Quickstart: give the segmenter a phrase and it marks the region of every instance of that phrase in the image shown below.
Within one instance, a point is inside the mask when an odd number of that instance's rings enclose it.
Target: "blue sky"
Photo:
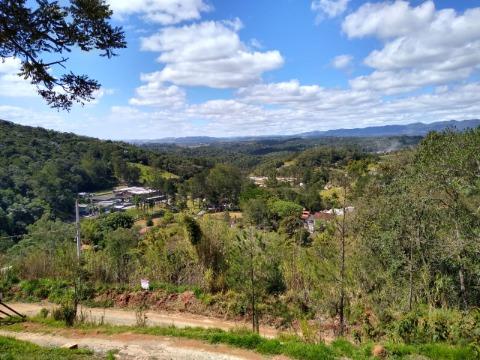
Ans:
[[[109,139],[148,139],[165,137],[202,135],[219,136],[290,134],[308,131],[390,124],[476,118],[480,117],[480,85],[478,76],[480,63],[480,10],[478,1],[379,1],[369,2],[353,0],[248,0],[236,1],[193,0],[108,0],[114,12],[113,23],[124,27],[129,48],[119,51],[119,56],[110,60],[76,50],[71,54],[69,65],[75,72],[85,73],[101,82],[102,88],[93,103],[74,107],[70,113],[48,109],[31,84],[15,76],[19,60],[11,58],[0,64],[0,118],[22,124],[39,126]]]

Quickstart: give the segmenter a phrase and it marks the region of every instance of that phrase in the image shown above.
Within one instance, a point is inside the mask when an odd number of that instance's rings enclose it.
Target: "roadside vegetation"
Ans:
[[[88,360],[101,359],[100,357],[94,356],[92,352],[87,350],[81,349],[77,350],[54,348],[46,348],[38,346],[29,342],[17,340],[7,337],[0,336],[0,359],[3,360],[28,359],[43,360]]]
[[[437,343],[427,343],[407,345],[390,341],[380,345],[370,342],[355,344],[347,340],[339,338],[328,344],[322,343],[307,342],[298,336],[290,335],[281,335],[275,339],[268,339],[248,330],[236,330],[226,331],[218,329],[164,327],[124,326],[102,325],[86,322],[75,325],[74,329],[81,330],[84,336],[93,335],[111,335],[128,333],[185,338],[204,341],[213,344],[224,344],[234,347],[252,350],[265,355],[283,355],[293,359],[308,360],[326,359],[324,360],[344,359],[361,360],[374,359],[373,351],[377,351],[378,357],[393,359],[406,359],[415,356],[423,356],[431,359],[446,360],[463,360],[478,359],[478,350],[473,346],[452,345]],[[63,322],[40,316],[29,320],[36,324],[35,331],[45,333],[54,333],[65,326]],[[22,331],[25,324],[18,323],[5,328],[11,331]]]

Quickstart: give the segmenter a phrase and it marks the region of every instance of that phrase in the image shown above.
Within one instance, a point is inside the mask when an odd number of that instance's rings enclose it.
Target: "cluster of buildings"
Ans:
[[[305,210],[302,213],[301,218],[304,222],[304,226],[310,233],[314,233],[319,224],[323,223],[327,221],[332,221],[337,216],[341,216],[345,213],[349,213],[354,211],[354,207],[350,206],[344,208],[346,209],[340,208],[336,208],[324,210],[317,212],[312,212]]]
[[[119,211],[124,211],[142,205],[155,205],[159,203],[167,202],[166,196],[157,190],[136,186],[134,187],[121,187],[117,188],[112,191],[100,194],[84,193],[79,193],[80,200],[79,211],[81,216],[94,216],[100,213],[107,213]]]
[[[269,178],[265,176],[249,176],[249,179],[256,185],[260,187],[266,187],[267,182]],[[297,180],[293,177],[278,177],[277,175],[276,180],[277,182],[290,183],[288,184],[294,185],[296,181]]]

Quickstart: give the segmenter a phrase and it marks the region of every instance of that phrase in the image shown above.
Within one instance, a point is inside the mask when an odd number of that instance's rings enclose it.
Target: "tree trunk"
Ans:
[[[467,308],[467,300],[465,283],[464,276],[463,268],[461,267],[459,270],[459,278],[461,295],[462,299],[462,304],[465,311]]]

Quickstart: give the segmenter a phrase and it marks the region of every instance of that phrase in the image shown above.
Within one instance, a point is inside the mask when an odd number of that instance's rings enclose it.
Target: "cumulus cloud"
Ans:
[[[332,61],[332,66],[337,69],[343,69],[348,68],[351,64],[353,60],[353,57],[350,55],[344,54],[346,55],[340,55],[335,57]]]
[[[142,16],[146,20],[164,25],[170,25],[179,23],[183,21],[192,20],[196,20],[201,17],[201,13],[211,10],[211,6],[206,3],[202,0],[107,0],[115,15],[122,17],[133,14]]]
[[[432,69],[409,69],[394,71],[375,71],[368,75],[357,77],[349,81],[352,88],[356,90],[367,90],[378,91],[384,94],[390,95],[409,92],[427,86],[436,85],[440,85],[456,81],[468,77],[471,72],[471,69],[460,69],[453,71],[440,71]]]
[[[136,89],[136,97],[129,100],[130,105],[145,106],[154,106],[172,108],[179,108],[185,104],[186,95],[184,90],[174,85],[166,86],[158,82],[153,81],[141,86]]]
[[[260,84],[240,89],[237,93],[239,99],[246,102],[260,104],[266,104],[287,105],[297,109],[301,108],[305,110],[333,109],[339,106],[345,107],[356,106],[365,103],[370,103],[377,100],[369,91],[356,91],[341,89],[330,89],[321,87],[317,85],[301,85],[298,80],[291,80],[287,82]]]
[[[279,51],[250,51],[246,45],[239,39],[238,32],[243,26],[239,19],[232,21],[208,21],[180,27],[168,27],[149,37],[142,38],[141,50],[159,52],[158,62],[165,64],[162,70],[144,75],[144,80],[152,82],[169,82],[177,85],[192,86],[206,86],[214,88],[235,88],[243,86],[259,81],[264,72],[276,69],[283,65],[283,59]]]
[[[336,17],[342,14],[347,10],[348,4],[350,0],[314,0],[311,4],[312,11],[316,12],[317,16],[316,21],[322,21],[325,17],[332,18]]]
[[[47,114],[9,106],[0,106],[0,118],[5,118],[20,123],[70,131],[103,138],[126,139],[148,139],[171,136],[181,136],[198,135],[199,131],[204,135],[221,136],[292,134],[309,131],[417,122],[428,122],[455,119],[479,118],[480,110],[480,83],[477,82],[458,86],[442,87],[439,91],[420,95],[386,99],[374,92],[323,88],[317,85],[302,85],[296,79],[288,82],[260,84],[241,89],[233,99],[212,100],[197,104],[186,104],[179,108],[116,106],[99,121],[98,115],[83,114],[82,121],[75,122],[59,118],[58,114]]]
[[[427,1],[417,7],[410,7],[409,1],[396,1],[392,2],[366,3],[353,13],[347,16],[342,24],[342,28],[349,38],[362,37],[373,35],[383,38],[386,38],[405,35],[413,33],[421,29],[434,18],[435,8],[433,1]]]
[[[0,105],[0,119],[11,121],[19,124],[33,126],[37,126],[62,131],[66,131],[65,125],[67,125],[59,114],[45,111],[40,111],[22,107],[7,105]]]
[[[416,7],[412,7],[406,1],[397,1],[393,3],[368,3],[362,6],[355,12],[347,16],[342,26],[345,33],[350,37],[374,36],[385,41],[383,48],[372,51],[363,62],[374,70],[371,75],[359,77],[350,82],[355,89],[365,89],[384,90],[388,93],[403,92],[431,85],[440,85],[469,78],[480,66],[480,8],[467,9],[462,15],[451,9],[435,10],[434,2],[428,1]]]
[[[445,88],[438,92],[407,97],[385,99],[377,94],[372,92],[323,88],[316,85],[302,85],[296,79],[288,82],[264,84],[259,84],[240,90],[235,98],[212,100],[198,104],[190,104],[176,110],[168,109],[149,111],[131,107],[114,107],[109,118],[109,136],[119,138],[133,137],[130,133],[120,132],[123,126],[116,126],[114,121],[128,128],[135,124],[135,138],[145,138],[198,135],[200,129],[194,125],[194,120],[202,120],[201,133],[205,135],[222,136],[292,134],[316,130],[325,130],[335,128],[346,128],[417,122],[429,122],[456,119],[478,118],[480,111],[480,82]]]
[[[7,58],[0,61],[0,96],[11,97],[27,97],[36,96],[37,94],[34,86],[30,84],[30,82],[18,76],[20,69],[21,63],[19,59],[15,58]]]

